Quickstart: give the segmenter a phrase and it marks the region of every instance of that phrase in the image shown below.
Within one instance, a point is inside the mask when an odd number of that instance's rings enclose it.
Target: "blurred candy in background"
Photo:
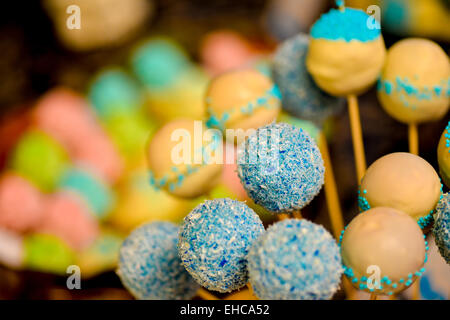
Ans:
[[[190,199],[183,199],[151,185],[146,153],[147,145],[157,130],[169,122],[180,119],[205,120],[207,116],[205,97],[210,81],[225,72],[250,68],[268,81],[278,82],[279,73],[272,79],[272,57],[282,41],[303,32],[308,33],[313,22],[335,2],[324,0],[214,0],[209,1],[171,0],[45,0],[33,4],[32,17],[20,18],[22,1],[11,11],[5,10],[5,26],[0,27],[0,49],[4,53],[0,63],[0,80],[5,85],[0,96],[0,298],[87,298],[90,291],[68,292],[65,287],[68,266],[78,265],[84,282],[102,292],[99,297],[116,297],[110,287],[120,287],[120,298],[130,298],[114,273],[122,240],[135,228],[147,222],[164,221],[179,223],[198,204],[208,198],[226,197],[246,202],[267,225],[277,218],[248,198],[236,173],[237,164],[226,161],[218,182],[208,194]],[[383,34],[388,44],[400,36],[423,36],[442,41],[444,48],[450,39],[450,2],[443,0],[347,0],[346,5],[366,9],[372,4],[380,5]],[[343,185],[339,191],[345,212],[355,212],[353,186],[348,181],[351,150],[345,116],[334,112],[320,127],[282,112],[278,119],[305,129],[316,139],[324,131],[335,154],[334,164],[337,180]],[[376,159],[381,154],[403,148],[405,137],[398,134],[400,124],[390,121],[381,111],[370,91],[364,98],[365,137],[369,144],[368,159]],[[447,298],[444,288],[437,283],[442,278],[439,257],[432,258],[437,261],[422,280],[428,282],[422,298]],[[329,227],[323,197],[318,197],[305,212],[307,217],[311,210],[320,222]],[[67,28],[68,18],[78,12],[71,5],[80,7],[81,29]],[[422,138],[431,141],[442,133],[442,128],[424,127]],[[434,159],[435,147],[423,145],[423,156]],[[236,154],[235,144],[224,144],[224,155]],[[40,292],[22,282],[39,282]],[[388,124],[381,134],[378,125],[380,119]],[[352,213],[344,217],[350,221]]]

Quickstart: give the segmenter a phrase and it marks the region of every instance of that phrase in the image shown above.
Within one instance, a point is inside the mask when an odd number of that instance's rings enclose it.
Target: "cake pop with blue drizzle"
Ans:
[[[158,189],[163,189],[175,196],[188,199],[197,197],[208,193],[213,187],[219,183],[223,167],[223,158],[222,137],[218,131],[204,127],[203,122],[186,119],[178,119],[167,123],[158,130],[151,138],[147,148],[148,162],[150,170],[150,183]]]
[[[399,210],[385,207],[377,207],[364,212],[356,216],[342,232],[339,242],[344,268],[344,273],[355,288],[375,294],[392,295],[408,288],[419,277],[425,272],[424,265],[427,259],[428,244],[418,224],[407,214]]]
[[[259,128],[240,145],[238,151],[238,174],[245,189],[250,197],[258,204],[275,213],[292,213],[303,208],[318,194],[324,183],[324,166],[322,157],[316,142],[304,130],[285,123],[273,123]]]
[[[281,104],[281,94],[276,84],[267,76],[258,71],[250,69],[243,69],[226,72],[214,78],[210,83],[205,98],[208,116],[207,125],[214,128],[217,128],[225,132],[226,129],[243,130],[254,129],[267,124],[275,120],[280,110]]]
[[[248,280],[247,255],[250,248],[255,241],[265,230],[259,216],[243,202],[224,198],[220,199],[208,200],[198,206],[185,217],[184,222],[180,230],[178,246],[179,255],[185,268],[199,284],[210,290],[221,292],[230,292],[246,285]]]
[[[450,263],[450,193],[445,193],[439,202],[436,209],[436,213],[434,215],[434,223],[433,234],[435,238],[436,243],[442,256],[449,265]]]
[[[306,68],[306,56],[309,45],[309,37],[305,34],[301,33],[282,43],[274,56],[273,69],[274,82],[278,85],[282,95],[282,108],[291,114],[299,118],[312,121],[317,125],[321,125],[329,117],[341,111],[344,105],[344,100],[331,96],[319,88],[311,77]]]
[[[177,248],[177,241],[179,228],[171,222],[155,222],[143,225],[135,230],[125,239],[119,252],[118,274],[122,282],[131,294],[138,299],[144,300],[149,300],[190,299],[194,297],[199,288],[197,284],[183,267],[179,258]]]
[[[332,9],[327,13],[323,14],[320,18],[312,27],[310,33],[311,37],[306,62],[307,68],[318,86],[326,92],[335,96],[341,96],[356,95],[362,93],[375,83],[383,66],[386,50],[379,24],[376,20],[371,26],[368,22],[372,18],[363,11],[342,6],[340,9]]]
[[[280,300],[321,300],[330,299],[338,289],[343,270],[338,246],[331,234],[321,226],[306,220],[287,219],[276,223],[268,228],[266,232],[254,243],[248,255],[249,280],[256,296],[261,299]]]
[[[383,108],[389,115],[398,121],[408,124],[416,124],[441,119],[447,112],[450,105],[450,65],[448,56],[439,45],[430,40],[417,38],[411,38],[402,40],[393,45],[388,51],[385,64],[382,70],[378,87],[378,97]]]

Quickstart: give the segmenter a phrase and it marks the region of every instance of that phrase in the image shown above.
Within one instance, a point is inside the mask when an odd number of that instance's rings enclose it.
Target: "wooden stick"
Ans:
[[[278,216],[277,216],[279,221],[287,219],[291,218],[290,217],[290,215],[285,213],[281,213],[283,214],[278,214]]]
[[[319,145],[324,162],[325,170],[325,180],[324,187],[328,210],[329,215],[333,232],[336,239],[339,239],[341,232],[344,228],[343,218],[338,194],[337,187],[334,175],[331,161],[328,148],[328,144],[324,134],[320,134],[319,141]]]
[[[412,299],[415,300],[419,300],[421,299],[420,286],[420,281],[418,278],[412,285]]]
[[[354,156],[356,167],[356,171],[358,183],[359,184],[365,173],[366,169],[366,163],[362,133],[359,111],[357,96],[353,95],[349,95],[347,99],[348,99],[348,107],[350,122],[353,145],[354,152]]]
[[[298,219],[302,219],[302,217],[301,210],[297,210],[292,213],[293,218]]]
[[[419,153],[419,142],[418,129],[417,124],[410,123],[408,127],[409,148],[409,152],[415,155],[418,155]]]
[[[259,300],[254,294],[251,286],[249,282],[247,285],[248,288],[244,288],[238,291],[231,294],[224,299],[226,300]]]
[[[411,123],[408,127],[409,152],[412,154],[417,155],[419,154],[419,141],[418,128],[417,124],[413,123]],[[416,281],[416,282],[412,284],[412,299],[415,300],[420,300],[420,282]]]
[[[377,295],[373,293],[371,293],[370,298],[370,300],[377,300]]]
[[[197,293],[198,296],[204,300],[221,300],[215,296],[214,295],[210,293],[206,290],[202,288],[200,288]]]

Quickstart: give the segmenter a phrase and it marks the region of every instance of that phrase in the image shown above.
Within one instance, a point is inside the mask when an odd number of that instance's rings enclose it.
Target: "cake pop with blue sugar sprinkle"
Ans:
[[[184,222],[180,230],[178,246],[179,255],[185,268],[198,283],[207,289],[222,292],[230,292],[246,285],[248,281],[247,258],[248,251],[257,238],[265,231],[263,225],[257,214],[243,202],[224,198],[220,199],[208,200],[198,206],[185,217]]]
[[[433,234],[435,238],[436,243],[442,256],[449,265],[450,263],[450,193],[446,193],[438,203],[434,217],[435,222],[434,223]]]
[[[244,141],[238,148],[238,173],[244,188],[250,197],[258,204],[275,213],[292,213],[301,209],[309,203],[320,191],[324,183],[324,165],[322,157],[316,142],[304,130],[285,123],[273,123],[259,128]]]
[[[311,77],[306,68],[306,56],[309,45],[309,37],[305,34],[300,33],[284,42],[278,49],[274,57],[273,68],[273,77],[281,92],[282,96],[282,108],[291,114],[299,118],[312,121],[317,125],[321,125],[326,119],[342,110],[344,103],[344,99],[331,96],[319,88]]]
[[[280,300],[321,300],[330,299],[339,287],[340,279],[343,271],[339,249],[331,234],[321,226],[306,220],[287,219],[270,226],[264,234],[258,238],[249,251],[248,258],[249,280],[256,296],[261,299]]]
[[[176,300],[190,299],[194,297],[199,287],[182,265],[178,255],[177,244],[179,227],[172,223],[168,222],[155,222],[143,225],[132,232],[124,241],[119,251],[118,274],[123,284],[127,289],[135,298],[143,300]]]
[[[310,32],[311,38],[305,65],[318,86],[326,92],[335,96],[341,96],[356,95],[362,93],[375,83],[383,66],[386,50],[379,23],[372,17],[361,10],[349,8],[344,8],[342,3],[339,9],[332,9],[320,17],[312,27]]]

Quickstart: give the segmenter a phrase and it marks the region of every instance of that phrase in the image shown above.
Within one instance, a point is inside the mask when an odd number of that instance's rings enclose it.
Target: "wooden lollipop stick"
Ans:
[[[370,300],[377,300],[377,295],[373,293],[371,293],[370,298]]]
[[[419,300],[421,299],[420,288],[420,281],[418,278],[412,285],[412,299],[415,300]]]
[[[419,155],[419,141],[418,128],[417,124],[413,123],[411,123],[408,127],[409,152],[415,155]],[[420,300],[420,283],[417,281],[412,284],[412,299],[415,300]]]
[[[292,215],[295,219],[302,219],[302,215],[300,210],[297,210],[293,212]]]
[[[200,288],[197,293],[198,296],[204,300],[221,300],[215,296],[214,295],[210,293],[206,290],[202,288]]]
[[[356,171],[358,183],[359,184],[365,173],[366,169],[366,163],[362,133],[359,111],[357,96],[353,95],[349,95],[347,99],[348,101],[348,108],[350,121],[351,131],[353,143],[354,155],[356,166]]]
[[[410,123],[408,127],[409,147],[409,152],[415,155],[418,155],[419,153],[419,142],[418,129],[417,124]]]
[[[258,300],[258,299],[254,294],[251,286],[249,282],[247,285],[248,288],[244,288],[226,297],[225,300]]]
[[[324,135],[320,133],[319,141],[319,145],[324,163],[325,169],[325,181],[324,185],[325,193],[329,215],[333,232],[336,239],[339,239],[341,232],[344,228],[343,218],[338,195],[336,182],[335,179],[326,139]]]
[[[333,233],[336,239],[339,239],[341,232],[344,228],[343,218],[335,179],[332,166],[331,159],[329,154],[328,145],[326,138],[324,134],[320,134],[319,141],[319,145],[323,160],[324,160],[325,172],[325,181],[324,186],[329,215],[332,227]],[[343,287],[348,300],[354,300],[355,294],[355,290],[349,282],[344,276],[343,279]]]

